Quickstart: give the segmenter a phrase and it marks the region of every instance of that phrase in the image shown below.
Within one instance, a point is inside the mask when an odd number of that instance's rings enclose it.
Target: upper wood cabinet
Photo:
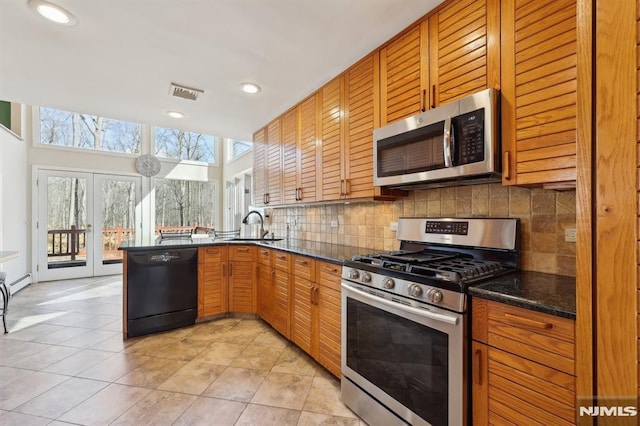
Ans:
[[[576,63],[577,59],[576,30],[576,0],[545,1],[525,0],[502,0],[502,109],[503,185],[560,184],[576,184]]]
[[[304,101],[297,107],[298,111],[299,123],[298,128],[299,132],[297,154],[297,201],[302,202],[310,202],[317,201],[319,197],[319,190],[321,182],[317,177],[319,157],[318,143],[320,136],[320,116],[321,112],[319,95],[315,93]]]
[[[283,204],[293,204],[299,202],[312,202],[317,200],[319,181],[316,177],[317,163],[319,157],[317,146],[319,126],[318,126],[320,110],[319,97],[314,94],[286,113],[281,118],[283,154]]]
[[[447,103],[490,87],[500,88],[500,0],[456,0],[444,6],[429,18],[429,80],[431,87],[429,97],[431,108]]]
[[[429,100],[428,89],[428,24],[426,20],[421,23],[410,28],[380,49],[380,87],[381,125],[385,125],[416,114],[427,109]]]
[[[283,159],[283,166],[282,170],[283,176],[283,204],[291,204],[296,202],[298,198],[298,177],[299,173],[298,162],[298,144],[299,122],[298,115],[299,113],[297,108],[293,108],[281,116]]]
[[[263,206],[266,204],[267,182],[267,142],[266,138],[267,128],[265,127],[253,133],[253,157],[254,161],[253,168],[253,203],[257,206]]]
[[[267,125],[267,177],[267,192],[266,203],[269,204],[277,205],[282,203],[282,192],[283,148],[281,140],[281,121],[278,117]]]
[[[330,200],[371,197],[375,195],[373,180],[372,132],[379,124],[379,112],[378,77],[379,55],[375,53],[368,56],[353,66],[344,73],[321,88],[322,136],[321,162],[322,178],[322,200]]]
[[[254,146],[254,173],[253,177],[254,187],[254,204],[260,206],[271,204],[276,205],[281,204],[283,199],[282,192],[283,149],[281,131],[281,126],[280,117],[271,122],[265,127],[255,132],[253,136]]]

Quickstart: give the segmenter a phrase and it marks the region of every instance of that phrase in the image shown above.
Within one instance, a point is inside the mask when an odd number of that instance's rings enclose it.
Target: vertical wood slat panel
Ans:
[[[340,76],[321,87],[322,107],[322,115],[321,119],[322,133],[321,164],[322,194],[322,200],[335,200],[340,199],[341,167],[341,159],[340,150],[342,127],[341,121],[342,115],[341,109],[342,103],[341,99],[342,83],[342,77]]]
[[[268,124],[267,129],[267,173],[268,177],[267,188],[268,200],[269,204],[276,205],[281,204],[282,200],[282,172],[283,168],[282,161],[282,155],[283,149],[282,144],[281,125],[279,117]]]
[[[282,171],[283,175],[282,180],[283,202],[287,204],[295,203],[296,199],[296,194],[298,170],[297,151],[298,153],[298,109],[294,108],[285,113],[281,118],[282,134],[282,145],[283,167]]]
[[[262,128],[254,133],[253,138],[254,145],[253,150],[254,165],[253,166],[253,193],[254,205],[259,206],[264,205],[264,196],[266,192],[266,128]]]
[[[317,141],[317,134],[320,127],[318,120],[318,95],[314,94],[299,105],[300,134],[298,151],[299,171],[299,179],[298,183],[302,192],[300,195],[302,201],[307,202],[316,201],[317,193],[317,181],[316,177],[318,156]]]

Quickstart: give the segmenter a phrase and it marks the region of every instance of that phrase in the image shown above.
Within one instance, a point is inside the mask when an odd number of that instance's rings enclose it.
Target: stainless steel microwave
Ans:
[[[440,106],[417,115],[374,130],[374,185],[379,186],[412,189],[491,182],[499,182],[501,178],[500,149],[498,125],[499,116],[498,105],[498,91],[494,89],[487,89],[451,103]]]

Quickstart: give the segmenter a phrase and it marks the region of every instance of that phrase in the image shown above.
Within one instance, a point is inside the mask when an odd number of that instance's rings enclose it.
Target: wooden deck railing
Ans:
[[[72,225],[70,229],[48,230],[48,258],[58,258],[59,261],[75,261],[78,257],[82,258],[86,258],[86,229],[77,228]],[[133,228],[115,227],[117,228],[104,228],[102,234],[102,247],[103,259],[117,259],[122,258],[122,253],[118,248],[123,241],[127,241],[133,239],[135,234]],[[193,226],[170,226],[164,227],[156,226],[155,232],[157,236],[161,232],[178,232],[193,229]]]

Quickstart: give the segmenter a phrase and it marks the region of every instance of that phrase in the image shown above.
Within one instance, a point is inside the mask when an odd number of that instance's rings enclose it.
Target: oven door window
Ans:
[[[347,332],[346,365],[419,416],[434,426],[448,425],[448,358],[449,336],[445,333],[433,329],[351,298],[347,298]]]
[[[378,177],[395,176],[445,168],[443,144],[445,121],[439,122],[384,139],[378,140],[376,144],[377,154],[377,169]]]

